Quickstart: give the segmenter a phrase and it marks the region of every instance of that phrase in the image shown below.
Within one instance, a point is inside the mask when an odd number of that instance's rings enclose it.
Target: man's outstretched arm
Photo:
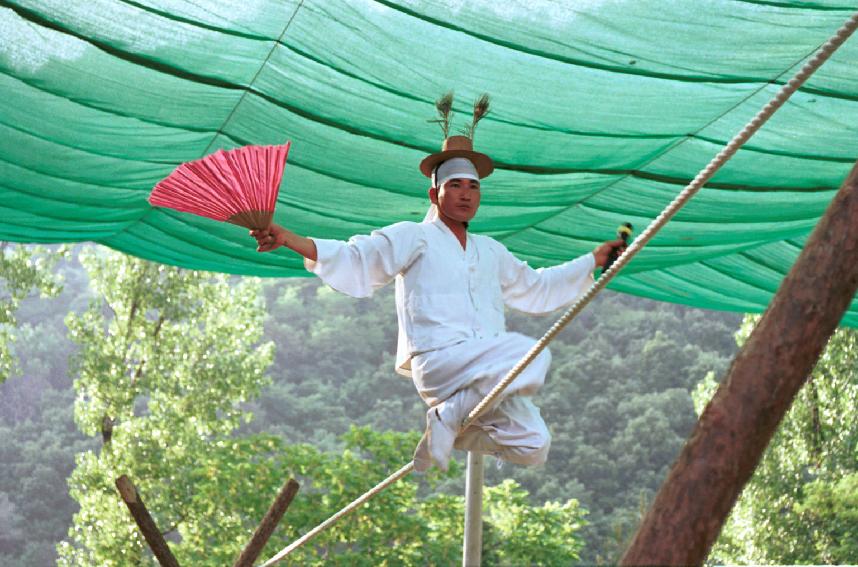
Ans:
[[[532,269],[524,262],[516,258],[503,246],[501,253],[500,280],[504,301],[509,307],[526,313],[537,314],[545,314],[570,304],[585,291],[593,282],[593,270],[597,267],[604,266],[613,248],[623,249],[626,245],[621,239],[602,243],[591,252],[568,262],[548,268]]]
[[[286,246],[305,257],[304,265],[307,270],[321,278],[329,286],[343,293],[358,298],[371,296],[374,291],[392,281],[397,274],[408,266],[422,253],[426,243],[419,224],[403,222],[373,231],[370,235],[356,235],[347,242],[338,240],[301,237],[277,225],[273,225],[264,231],[252,231],[251,235],[257,239],[260,252],[272,250],[280,246]]]

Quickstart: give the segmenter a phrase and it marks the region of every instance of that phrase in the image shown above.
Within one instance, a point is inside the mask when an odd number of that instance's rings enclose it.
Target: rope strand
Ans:
[[[276,563],[317,535],[335,523],[341,518],[349,513],[401,478],[413,471],[414,465],[412,461],[371,489],[312,530],[283,549],[260,567],[267,567]]]
[[[528,352],[470,413],[463,423],[460,431],[466,428],[484,412],[502,393],[506,388],[546,347],[616,275],[703,186],[736,152],[786,101],[846,40],[858,26],[858,12],[856,12],[843,25],[817,52],[812,59],[805,64],[757,114],[695,177],[659,215],[655,218],[614,263],[552,326]],[[277,562],[390,485],[411,472],[414,466],[412,461],[318,526],[285,548],[261,567],[267,567]]]

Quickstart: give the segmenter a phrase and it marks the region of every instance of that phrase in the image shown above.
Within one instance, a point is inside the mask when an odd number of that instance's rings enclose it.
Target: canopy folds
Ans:
[[[305,235],[343,239],[396,221],[423,219],[427,184],[416,168],[421,158],[441,145],[440,129],[432,123],[434,99],[451,88],[456,91],[454,130],[465,126],[473,100],[484,91],[493,95],[492,112],[478,127],[475,145],[495,158],[498,170],[484,182],[483,205],[472,229],[495,237],[534,266],[551,265],[590,250],[627,220],[640,231],[857,8],[844,0],[796,1],[701,0],[682,4],[641,0],[584,0],[562,4],[551,0],[206,0],[124,0],[0,0],[0,239],[26,242],[95,241],[147,259],[191,268],[267,276],[307,276],[298,257],[287,250],[261,255],[240,228],[148,206],[150,188],[180,163],[235,145],[293,142],[275,220]],[[617,291],[700,307],[754,312],[764,309],[858,154],[858,40],[849,40],[610,285]],[[858,326],[858,302],[853,302],[843,324]]]

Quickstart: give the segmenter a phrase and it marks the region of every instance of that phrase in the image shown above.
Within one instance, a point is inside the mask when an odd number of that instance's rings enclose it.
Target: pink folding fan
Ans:
[[[247,146],[227,151],[220,150],[201,159],[180,165],[171,174],[156,185],[149,196],[150,204],[190,213],[219,221],[225,221],[251,229],[266,229],[271,223],[290,143],[282,145],[268,146]]]

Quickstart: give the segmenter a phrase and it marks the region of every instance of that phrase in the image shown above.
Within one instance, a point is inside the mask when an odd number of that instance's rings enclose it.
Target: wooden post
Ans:
[[[858,289],[858,167],[857,163],[816,227],[766,312],[733,362],[726,377],[702,415],[621,561],[621,565],[702,565],[733,505],[758,464],[769,441],[816,362]]]
[[[262,551],[273,532],[294,498],[299,488],[299,483],[290,478],[284,485],[257,528],[250,541],[234,563],[233,567],[252,567],[254,563]]]
[[[171,552],[165,540],[145,506],[134,485],[125,474],[114,481],[122,498],[159,563],[163,567],[179,567],[179,564]]]
[[[482,539],[482,497],[484,473],[484,457],[482,453],[468,452],[467,463],[464,536],[463,549],[463,567],[479,567],[481,563]]]

